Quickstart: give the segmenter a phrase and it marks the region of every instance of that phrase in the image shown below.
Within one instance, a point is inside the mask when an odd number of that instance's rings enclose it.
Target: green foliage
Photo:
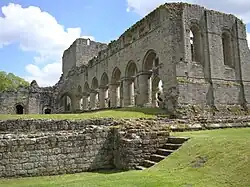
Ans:
[[[21,78],[17,76],[12,73],[8,73],[8,75],[6,72],[2,71],[0,71],[0,92],[7,91],[14,91],[21,87],[27,87],[29,86],[29,82],[28,82]]]
[[[189,132],[174,134],[177,136],[191,137],[191,139],[187,142],[176,152],[153,167],[149,169],[141,171],[132,171],[116,173],[116,172],[83,173],[70,175],[66,175],[46,177],[38,177],[14,179],[0,179],[0,187],[86,187],[158,187],[250,187],[250,163],[249,159],[250,147],[250,128],[245,129],[229,129],[209,131]]]

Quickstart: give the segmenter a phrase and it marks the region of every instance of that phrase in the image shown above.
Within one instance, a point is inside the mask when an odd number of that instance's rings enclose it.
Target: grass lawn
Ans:
[[[77,114],[46,114],[48,115],[38,114],[18,115],[12,115],[0,114],[0,120],[15,119],[66,119],[77,120],[81,119],[100,118],[128,118],[152,118],[156,117],[157,114],[163,114],[166,112],[162,110],[155,108],[119,108],[121,109],[105,110],[93,112],[89,112]]]
[[[192,138],[181,147],[180,150],[175,153],[152,168],[142,171],[132,171],[117,173],[84,173],[71,175],[67,175],[47,177],[40,177],[17,179],[0,179],[0,187],[87,187],[170,187],[250,187],[250,128],[245,129],[230,129],[207,131],[177,133],[173,135],[180,136],[188,136]]]

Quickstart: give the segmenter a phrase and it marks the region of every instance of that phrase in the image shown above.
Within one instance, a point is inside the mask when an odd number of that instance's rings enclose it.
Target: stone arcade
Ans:
[[[181,3],[171,3],[162,5],[131,27],[115,41],[111,41],[108,45],[86,39],[77,39],[64,53],[62,59],[62,69],[63,73],[58,83],[54,87],[40,88],[34,80],[28,90],[23,88],[16,92],[5,92],[0,94],[0,113],[56,113],[71,112],[118,107],[128,107],[132,106],[145,107],[161,107],[171,112],[191,106],[202,111],[206,109],[229,110],[233,106],[237,106],[241,109],[247,110],[250,100],[250,80],[249,76],[250,70],[250,51],[247,44],[245,26],[241,20],[232,15],[206,9],[200,6]]]

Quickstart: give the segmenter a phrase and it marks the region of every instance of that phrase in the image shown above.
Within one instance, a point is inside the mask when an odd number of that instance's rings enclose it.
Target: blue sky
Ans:
[[[12,72],[30,81],[36,79],[41,86],[52,85],[58,80],[61,73],[61,57],[63,52],[77,37],[88,37],[93,38],[97,41],[108,42],[120,36],[125,30],[150,11],[160,4],[169,1],[163,0],[72,0],[68,1],[50,0],[1,0],[0,5],[1,9],[0,14],[0,26],[2,31],[0,31],[0,69],[8,72]],[[250,22],[250,1],[240,0],[222,0],[218,6],[218,1],[212,0],[208,1],[204,0],[189,0],[188,2],[201,4],[209,8],[220,10],[226,12],[233,13],[243,18],[246,23]],[[250,33],[250,25],[248,25],[248,30]]]

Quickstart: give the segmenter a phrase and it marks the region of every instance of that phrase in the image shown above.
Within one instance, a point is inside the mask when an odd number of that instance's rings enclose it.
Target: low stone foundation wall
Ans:
[[[115,121],[111,119],[103,119],[101,120],[95,120],[73,121],[62,120],[58,121],[54,120],[14,120],[0,121],[0,177],[30,176],[51,175],[70,173],[74,173],[93,170],[117,168],[120,169],[129,169],[133,168],[158,147],[163,145],[167,140],[169,134],[164,125],[158,125],[158,121],[142,120],[126,120]]]

